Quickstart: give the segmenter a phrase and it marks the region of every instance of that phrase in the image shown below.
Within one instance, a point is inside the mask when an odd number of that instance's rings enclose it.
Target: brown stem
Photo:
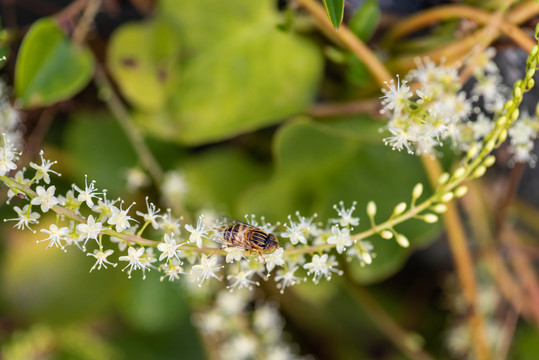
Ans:
[[[491,359],[484,336],[484,321],[477,309],[477,287],[473,262],[467,243],[467,237],[458,213],[456,202],[452,201],[447,204],[447,210],[444,214],[444,222],[450,247],[456,267],[457,275],[470,311],[470,316],[469,320],[473,338],[474,351],[478,359]],[[442,172],[442,168],[439,162],[426,156],[422,156],[422,161],[432,185],[435,186]]]
[[[488,25],[497,22],[497,29],[510,38],[528,53],[535,44],[535,41],[511,22],[503,18],[496,19],[497,15],[475,8],[463,5],[447,5],[440,6],[424,11],[419,14],[410,17],[393,27],[387,35],[387,41],[393,42],[424,27],[428,26],[441,20],[466,18],[483,25]]]
[[[344,289],[348,290],[364,311],[364,312],[381,332],[385,334],[388,339],[400,350],[409,357],[416,360],[431,360],[434,358],[423,350],[411,334],[402,328],[398,323],[393,320],[379,304],[373,296],[363,287],[355,282],[349,275],[349,271],[344,271],[344,277],[348,284]]]
[[[336,31],[330,22],[322,5],[312,0],[294,0],[298,3],[311,14],[316,25],[338,43],[344,46],[362,60],[378,83],[382,87],[386,81],[389,81],[392,77],[391,73],[387,70],[383,64],[369,48],[360,40],[343,24]]]

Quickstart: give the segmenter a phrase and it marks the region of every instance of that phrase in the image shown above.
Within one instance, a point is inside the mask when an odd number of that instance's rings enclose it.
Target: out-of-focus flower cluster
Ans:
[[[242,291],[232,293],[226,292],[219,292],[214,305],[204,311],[199,312],[194,317],[194,321],[204,337],[212,343],[212,350],[217,358],[224,360],[231,359],[237,360],[248,359],[280,360],[305,359],[310,357],[302,357],[297,354],[297,346],[287,343],[283,332],[284,322],[278,311],[277,307],[267,302],[260,304],[255,303],[253,309],[248,312],[251,297],[249,293]]]
[[[235,246],[231,243],[215,241],[224,231],[209,212],[199,216],[196,224],[182,223],[182,219],[174,217],[172,210],[162,211],[146,197],[145,211],[130,211],[134,204],[127,205],[122,199],[107,199],[107,191],[98,189],[94,181],[86,180],[84,186],[74,185],[64,194],[58,194],[51,177],[60,174],[52,169],[56,162],[48,160],[40,152],[40,162],[30,164],[30,169],[22,168],[12,177],[6,176],[16,169],[16,162],[19,155],[8,138],[4,136],[4,145],[0,150],[0,180],[9,186],[8,196],[14,204],[16,217],[4,221],[15,221],[14,227],[44,234],[40,242],[46,243],[46,248],[56,248],[66,251],[70,248],[77,248],[96,260],[89,271],[105,269],[119,265],[131,277],[134,272],[141,271],[144,279],[147,271],[156,270],[162,273],[162,280],[174,281],[183,277],[200,286],[211,279],[224,282],[230,291],[243,288],[250,289],[269,279],[272,273],[280,291],[310,278],[317,284],[322,278],[329,279],[335,274],[342,274],[334,252],[347,255],[349,261],[356,259],[363,265],[372,263],[373,247],[368,241],[353,239],[351,232],[359,223],[359,218],[353,216],[355,203],[347,209],[342,202],[335,206],[336,217],[329,220],[326,225],[315,221],[316,215],[306,218],[297,211],[279,231],[279,223],[273,225],[262,218],[258,220],[254,215],[246,218],[244,224],[261,230],[268,234],[275,233],[280,240],[280,247],[268,253],[249,247],[251,239],[247,238],[240,242],[246,246]],[[40,222],[42,215],[49,212],[57,213],[55,222],[41,229]],[[145,238],[146,233],[155,239]],[[247,236],[243,232],[235,236]]]
[[[384,139],[385,144],[399,151],[404,149],[410,153],[436,155],[436,147],[442,146],[448,140],[457,151],[467,151],[482,140],[494,128],[494,122],[490,120],[495,114],[500,114],[505,101],[510,97],[510,90],[503,84],[499,70],[493,60],[495,53],[494,49],[490,48],[470,59],[474,67],[472,88],[469,95],[465,92],[461,83],[457,66],[449,66],[443,62],[436,64],[427,58],[417,61],[417,68],[409,72],[404,80],[390,81],[387,89],[382,89],[385,95],[381,98],[383,107],[382,112],[390,117],[386,129],[392,134]],[[536,160],[531,153],[536,132],[539,126],[538,120],[524,115],[513,126],[509,133],[514,162],[527,162],[533,166]],[[408,83],[413,83],[419,88],[413,93]],[[478,105],[483,104],[484,112]]]

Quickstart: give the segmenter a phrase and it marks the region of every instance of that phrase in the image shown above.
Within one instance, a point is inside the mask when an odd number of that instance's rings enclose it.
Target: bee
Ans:
[[[276,236],[270,233],[269,234],[257,227],[237,220],[224,217],[218,217],[215,232],[210,238],[214,241],[222,244],[228,247],[239,247],[250,251],[248,252],[256,251],[260,256],[274,252],[279,246]]]

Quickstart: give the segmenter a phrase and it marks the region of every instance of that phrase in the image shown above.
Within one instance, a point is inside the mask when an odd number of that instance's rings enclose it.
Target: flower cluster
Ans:
[[[469,97],[463,89],[456,66],[449,66],[444,63],[436,64],[427,58],[417,61],[417,69],[410,71],[404,80],[390,81],[387,89],[382,89],[384,95],[381,99],[383,107],[381,112],[390,116],[386,129],[392,134],[384,139],[385,144],[399,151],[405,149],[409,153],[436,155],[436,146],[440,146],[448,139],[457,151],[467,151],[482,140],[495,127],[488,114],[500,114],[505,101],[510,97],[509,89],[503,85],[501,76],[497,67],[493,60],[496,51],[490,48],[470,59],[474,62],[474,83]],[[537,130],[537,121],[531,121],[528,115],[527,120],[522,119],[518,124],[518,128],[510,133],[511,141],[511,148],[515,161],[533,164],[535,159],[532,154],[534,134]],[[408,83],[413,82],[418,88],[414,93]],[[483,112],[478,105],[480,101],[487,113]]]
[[[64,194],[58,194],[56,186],[52,184],[52,177],[61,175],[52,169],[56,162],[48,160],[40,152],[40,162],[30,164],[30,169],[23,168],[12,177],[6,176],[15,169],[18,154],[8,138],[4,136],[4,145],[0,150],[0,180],[9,186],[9,197],[14,202],[27,201],[23,206],[13,206],[17,216],[4,221],[15,221],[15,228],[37,231],[46,235],[37,242],[46,244],[46,248],[58,248],[66,252],[70,248],[77,248],[96,260],[89,271],[119,266],[131,277],[133,273],[140,271],[144,279],[148,271],[156,270],[162,273],[161,280],[176,281],[183,277],[199,286],[210,280],[225,282],[228,290],[250,289],[269,279],[274,271],[278,289],[282,292],[287,288],[311,278],[317,284],[322,278],[329,279],[335,274],[342,274],[334,252],[341,254],[346,253],[346,260],[357,259],[363,265],[371,263],[374,256],[371,243],[352,236],[353,226],[359,225],[359,218],[354,217],[355,201],[349,209],[341,202],[333,207],[338,215],[325,224],[316,221],[316,214],[308,218],[296,212],[282,228],[280,223],[271,224],[263,218],[257,219],[254,215],[248,216],[242,226],[259,229],[268,234],[275,234],[281,245],[267,251],[262,247],[251,246],[254,240],[247,237],[247,232],[242,231],[235,235],[243,238],[235,242],[224,240],[223,233],[230,224],[220,224],[221,219],[208,213],[198,216],[196,224],[182,223],[182,219],[174,218],[171,208],[163,212],[147,198],[144,209],[134,210],[135,203],[129,205],[120,199],[108,200],[106,189],[98,189],[95,182],[86,178],[83,187],[75,184]],[[56,221],[40,229],[40,220],[45,213],[56,213]],[[152,240],[144,236],[150,232],[153,238],[158,234],[159,238]]]
[[[259,358],[270,360],[302,359],[295,353],[294,347],[284,341],[283,330],[284,322],[276,307],[268,303],[260,304],[255,303],[253,310],[247,311],[251,296],[244,291],[231,293],[227,292],[220,292],[213,306],[196,314],[194,323],[200,330],[201,334],[211,340],[219,359],[233,359],[237,360]]]

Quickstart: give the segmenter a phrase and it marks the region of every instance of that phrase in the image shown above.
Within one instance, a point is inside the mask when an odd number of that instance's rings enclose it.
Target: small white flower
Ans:
[[[162,253],[159,258],[159,261],[161,261],[165,258],[170,259],[175,258],[181,263],[180,259],[178,255],[180,250],[176,250],[182,245],[180,244],[176,244],[173,233],[169,234],[165,234],[164,237],[163,242],[159,243],[157,247]]]
[[[259,282],[250,280],[255,271],[252,270],[242,270],[235,274],[227,275],[227,280],[232,280],[233,282],[227,287],[231,292],[236,288],[240,289],[244,287],[251,291],[253,285],[259,286],[260,284]]]
[[[206,255],[203,254],[200,260],[200,264],[192,266],[192,270],[197,276],[197,280],[201,280],[199,281],[199,288],[205,280],[212,277],[218,279],[220,282],[220,278],[214,273],[222,268],[222,266],[217,265],[217,258],[213,256],[210,260]]]
[[[152,203],[148,203],[148,197],[146,197],[147,213],[142,213],[144,212],[137,211],[136,214],[142,217],[143,217],[144,221],[151,224],[154,229],[158,229],[159,225],[158,226],[157,220],[163,216],[157,214],[160,212],[160,208],[156,210],[156,206]]]
[[[85,189],[83,190],[74,184],[72,185],[75,190],[79,192],[79,194],[77,198],[78,201],[82,202],[86,202],[87,206],[91,209],[94,207],[94,203],[92,199],[93,197],[97,198],[97,193],[95,193],[97,190],[94,185],[95,184],[95,180],[91,181],[90,185],[88,186],[87,180],[87,176],[85,174]]]
[[[350,233],[349,229],[345,228],[340,229],[338,225],[335,225],[331,228],[332,234],[327,240],[327,244],[336,245],[336,249],[339,254],[343,252],[346,248],[354,243],[350,237]]]
[[[173,219],[170,208],[168,208],[166,214],[167,215],[161,216],[161,220],[159,224],[159,227],[166,233],[173,233],[178,235],[181,234],[181,230],[180,221],[182,219]]]
[[[398,76],[396,85],[394,79],[390,80],[390,82],[384,82],[389,89],[381,89],[385,96],[381,96],[383,108],[380,113],[384,113],[389,110],[393,110],[395,112],[399,112],[406,107],[409,100],[413,94],[410,90],[406,80],[399,81],[401,80]]]
[[[268,274],[277,266],[283,266],[284,264],[284,259],[283,257],[284,253],[284,249],[281,247],[270,254],[263,254],[263,258],[265,263]]]
[[[366,241],[359,241],[356,245],[350,248],[347,252],[348,255],[357,257],[362,267],[372,263],[372,260],[375,255],[373,252],[374,248],[370,242]]]
[[[145,249],[144,247],[136,248],[130,246],[128,249],[128,255],[119,257],[119,261],[126,261],[129,263],[121,270],[123,271],[127,268],[129,268],[128,273],[128,278],[131,278],[131,272],[134,270],[143,269],[143,278],[145,278],[144,272],[146,265],[142,261],[142,256],[144,255]]]
[[[14,205],[14,209],[18,216],[17,218],[5,219],[3,221],[19,221],[13,226],[16,228],[21,230],[25,227],[30,230],[36,232],[29,227],[29,224],[38,224],[37,218],[39,220],[40,214],[36,212],[31,212],[31,208],[30,204],[26,204],[22,209]]]
[[[340,271],[334,268],[335,265],[338,265],[333,256],[329,257],[328,254],[324,254],[320,255],[316,254],[312,256],[311,262],[305,264],[303,267],[307,270],[308,274],[314,273],[313,282],[317,283],[322,276],[325,276],[327,280],[331,280],[331,273],[334,272],[339,273],[337,274],[342,275],[342,271]]]
[[[18,155],[15,151],[15,149],[10,141],[5,134],[2,134],[4,139],[4,146],[0,150],[0,175],[4,175],[10,171],[16,169],[15,159],[17,160]]]
[[[245,258],[244,253],[245,255],[245,251],[243,248],[239,247],[226,247],[224,249],[227,254],[226,255],[225,262],[227,263],[231,263],[236,261],[240,261],[241,259]]]
[[[103,190],[103,199],[98,199],[97,203],[98,204],[92,207],[92,211],[93,211],[99,214],[100,216],[99,218],[103,221],[109,219],[112,214],[112,213],[111,209],[116,202],[120,200],[118,199],[111,201],[106,198],[106,190]]]
[[[102,250],[97,250],[97,249],[92,253],[87,253],[87,256],[92,256],[96,258],[96,262],[92,267],[90,270],[91,273],[96,267],[99,271],[103,266],[106,270],[107,268],[106,264],[113,265],[111,266],[115,267],[118,265],[115,263],[113,263],[107,260],[107,257],[111,255],[114,251],[110,249],[108,249],[103,252]]]
[[[207,235],[210,229],[206,229],[203,220],[204,215],[200,215],[197,222],[197,226],[195,229],[192,225],[188,224],[185,225],[186,230],[188,230],[191,234],[189,238],[189,242],[192,243],[196,243],[197,247],[201,248],[203,244],[203,238],[207,238],[206,234]]]
[[[399,127],[393,126],[389,126],[387,131],[390,131],[392,135],[383,139],[385,146],[391,146],[392,150],[396,150],[401,151],[404,147],[410,155],[414,153],[413,148],[411,144],[415,139],[410,133],[403,129]]]
[[[99,245],[98,237],[102,229],[102,222],[96,222],[93,215],[89,215],[86,223],[81,223],[77,225],[77,230],[79,233],[79,237],[82,241],[84,238],[83,249],[84,249],[88,240],[92,239],[96,240],[97,244]]]
[[[63,239],[64,241],[68,233],[68,227],[63,227],[59,228],[56,224],[51,224],[48,230],[46,229],[41,229],[41,232],[49,234],[48,238],[42,240],[38,240],[37,243],[49,240],[49,243],[46,248],[48,248],[54,245],[61,248],[62,250],[66,251],[64,247],[61,242]]]
[[[110,218],[106,221],[111,225],[115,225],[115,229],[117,232],[121,232],[126,229],[130,227],[130,220],[136,221],[127,214],[130,209],[134,204],[134,203],[125,210],[122,209],[122,204],[120,204],[120,209],[112,205],[110,208],[111,214]]]
[[[54,185],[46,189],[42,186],[38,186],[36,189],[37,196],[31,200],[31,205],[40,205],[42,213],[44,213],[51,209],[51,208],[59,203],[58,199],[54,195],[55,191],[55,187]]]
[[[186,274],[181,266],[181,262],[180,262],[174,258],[172,258],[164,268],[165,276],[160,277],[160,281],[163,281],[165,277],[168,277],[168,280],[171,281],[178,280],[180,274]]]
[[[56,163],[56,161],[52,162],[48,160],[44,159],[43,154],[45,153],[41,149],[40,154],[42,162],[40,166],[32,162],[31,161],[30,166],[36,170],[35,180],[40,181],[38,180],[43,179],[46,184],[50,184],[50,177],[49,172],[60,176],[62,175],[57,172],[50,169],[50,167]]]
[[[287,238],[289,238],[291,243],[295,245],[299,243],[306,244],[307,240],[304,233],[302,229],[299,225],[292,221],[291,216],[287,217],[289,218],[290,226],[286,225],[285,223],[285,227],[287,231],[282,233],[281,236]]]
[[[241,334],[233,337],[233,338],[226,341],[221,348],[220,357],[223,359],[229,359],[244,360],[253,359],[255,356],[257,348],[257,340],[252,336]]]
[[[268,334],[273,335],[272,338],[277,338],[277,336],[281,331],[284,325],[284,321],[280,316],[278,310],[273,306],[267,304],[263,304],[263,305],[256,308],[253,314],[253,326],[259,333],[264,334]]]
[[[351,208],[345,209],[343,201],[339,201],[340,209],[335,204],[333,207],[337,212],[340,217],[339,219],[330,219],[331,222],[335,223],[339,223],[342,227],[355,226],[359,225],[359,218],[355,217],[352,217],[352,214],[355,209],[356,201],[353,202]]]
[[[166,202],[167,201],[171,201],[172,198],[176,201],[184,197],[188,190],[188,184],[183,173],[178,171],[172,171],[164,174],[163,179],[161,186],[161,192]]]
[[[149,185],[150,183],[150,179],[144,171],[137,167],[133,167],[126,170],[127,187],[129,191],[134,191],[140,189]]]
[[[277,288],[280,289],[280,293],[283,294],[286,287],[289,287],[299,283],[302,281],[305,281],[305,278],[300,278],[293,275],[298,268],[298,266],[294,266],[292,269],[288,270],[282,269],[277,271],[277,275],[274,280],[280,283],[277,284]]]

